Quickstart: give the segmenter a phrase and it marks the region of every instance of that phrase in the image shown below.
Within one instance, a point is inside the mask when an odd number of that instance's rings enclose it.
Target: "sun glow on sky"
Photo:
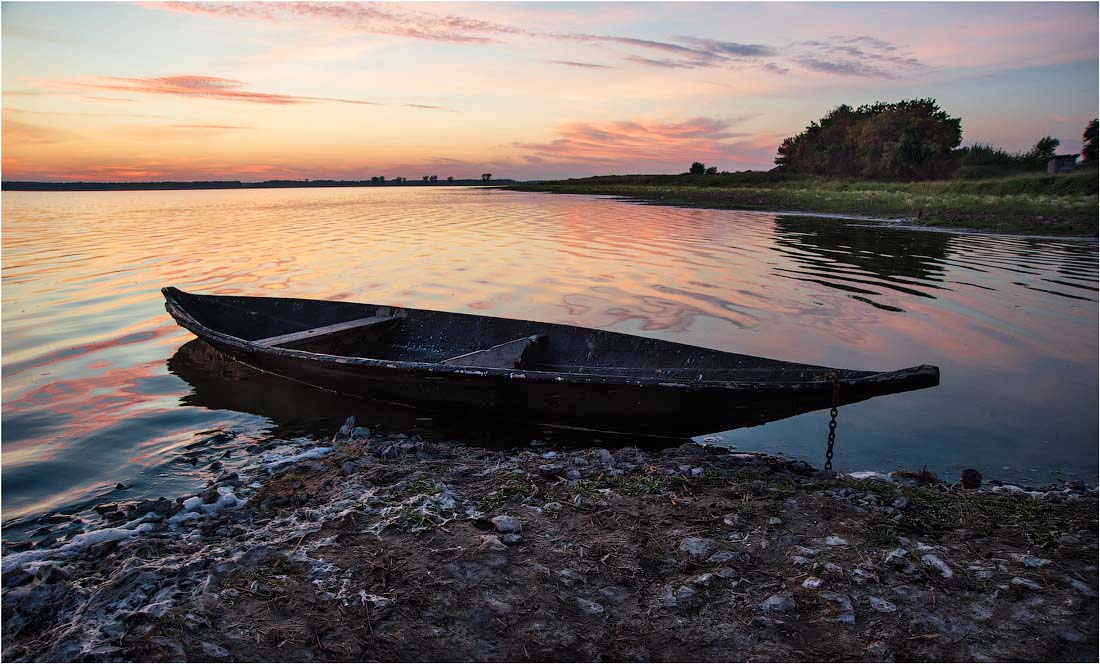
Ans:
[[[3,2],[3,178],[7,180],[176,180],[304,178],[365,179],[376,176],[476,178],[485,171],[504,178],[531,179],[618,173],[682,172],[694,160],[733,170],[770,168],[779,142],[838,105],[930,96],[963,121],[964,143],[990,143],[1011,150],[1024,150],[1045,134],[1061,139],[1063,152],[1078,151],[1083,127],[1098,114],[1097,3],[305,3],[148,2],[128,3]]]

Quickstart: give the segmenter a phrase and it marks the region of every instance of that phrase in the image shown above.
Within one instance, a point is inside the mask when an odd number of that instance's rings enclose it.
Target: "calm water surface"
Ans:
[[[343,403],[265,379],[213,367],[199,343],[167,317],[158,289],[166,284],[198,292],[340,299],[575,324],[811,364],[886,370],[926,363],[941,367],[941,387],[873,400],[841,409],[836,462],[838,469],[928,468],[951,477],[970,465],[993,477],[1040,483],[1061,476],[1097,480],[1097,248],[1096,243],[920,232],[771,214],[642,206],[609,199],[472,189],[392,187],[373,189],[46,193],[3,192],[3,517],[10,527],[46,511],[82,509],[98,500],[175,494],[199,484],[203,469],[188,462],[189,449],[207,444],[233,459],[248,442],[268,434],[293,435],[319,418],[358,412],[389,428],[421,426],[409,413]],[[828,415],[820,411],[760,427],[718,434],[727,444],[821,461]]]

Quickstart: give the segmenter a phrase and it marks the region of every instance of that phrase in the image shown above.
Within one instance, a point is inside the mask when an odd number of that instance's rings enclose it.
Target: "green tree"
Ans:
[[[843,104],[832,110],[818,122],[812,122],[798,135],[785,139],[778,148],[775,163],[793,172],[823,175],[888,179],[918,179],[942,176],[953,170],[954,162],[952,152],[961,142],[961,120],[950,116],[939,108],[934,99],[919,99],[888,103],[879,102],[855,108]]]
[[[1094,119],[1087,126],[1082,136],[1083,144],[1082,153],[1083,165],[1095,166],[1097,162],[1098,119]]]
[[[1024,154],[1023,158],[1029,168],[1036,170],[1041,170],[1045,168],[1048,161],[1055,156],[1057,147],[1060,145],[1060,140],[1047,136],[1038,141],[1035,145]]]
[[[700,162],[693,162],[688,172],[694,175],[701,175],[705,173],[706,168],[704,163]]]

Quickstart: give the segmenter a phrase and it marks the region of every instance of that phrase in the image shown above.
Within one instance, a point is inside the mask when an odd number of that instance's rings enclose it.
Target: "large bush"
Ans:
[[[939,108],[934,99],[919,99],[888,103],[879,102],[854,108],[846,105],[839,106],[817,122],[813,122],[799,135],[785,139],[779,148],[775,162],[791,172],[819,175],[881,179],[920,179],[942,177],[951,174],[956,167],[952,152],[961,142],[961,120],[950,116]]]

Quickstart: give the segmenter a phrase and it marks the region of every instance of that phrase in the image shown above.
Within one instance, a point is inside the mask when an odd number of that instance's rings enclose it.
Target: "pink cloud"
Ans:
[[[734,131],[731,122],[712,118],[698,117],[679,122],[661,122],[650,120],[635,120],[604,122],[576,122],[565,124],[558,129],[559,137],[544,143],[514,143],[513,147],[523,151],[525,160],[532,163],[566,162],[599,166],[615,166],[635,173],[640,168],[651,168],[666,164],[678,164],[685,169],[693,160],[751,163],[770,160],[770,156],[763,159],[755,154],[762,149],[750,141],[747,135]],[[768,150],[774,154],[774,144]]]
[[[244,89],[245,83],[237,80],[210,76],[179,75],[149,78],[100,77],[89,81],[74,81],[63,84],[86,89],[120,91],[218,99],[223,100],[282,105],[317,102],[323,101],[367,105],[375,105],[375,102],[334,98],[302,96],[257,92]]]

